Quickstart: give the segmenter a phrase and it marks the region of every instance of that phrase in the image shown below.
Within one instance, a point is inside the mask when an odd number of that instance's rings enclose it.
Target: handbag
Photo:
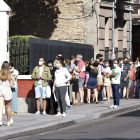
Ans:
[[[50,86],[47,86],[45,97],[48,98],[52,97],[51,96],[51,90]]]
[[[99,77],[97,77],[97,80],[98,86],[102,86],[103,84],[103,79]]]

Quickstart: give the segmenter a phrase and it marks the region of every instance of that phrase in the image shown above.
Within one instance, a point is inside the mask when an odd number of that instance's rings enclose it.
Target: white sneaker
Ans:
[[[2,126],[2,122],[0,122],[0,126]]]
[[[114,105],[113,105],[111,106],[110,107],[110,108],[114,108]]]
[[[61,116],[62,115],[59,111],[55,116]]]
[[[66,113],[64,112],[62,115],[62,117],[66,117]]]
[[[13,119],[11,117],[10,122],[7,122],[7,126],[11,126],[12,122],[13,124]]]
[[[43,110],[43,115],[46,116],[47,115],[45,110],[44,112]]]
[[[119,107],[120,106],[116,105],[115,104],[114,109],[119,109]]]
[[[40,115],[40,111],[38,111],[34,114],[36,115]]]

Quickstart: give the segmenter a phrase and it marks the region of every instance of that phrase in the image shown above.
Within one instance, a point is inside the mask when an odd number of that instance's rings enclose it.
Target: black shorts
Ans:
[[[129,79],[128,77],[126,81],[123,80],[125,79],[121,79],[120,82],[120,88],[122,88],[127,87],[125,88],[129,87]]]
[[[73,87],[72,85],[73,89],[73,92],[79,92],[79,86],[78,79],[74,80],[76,81],[72,81]]]

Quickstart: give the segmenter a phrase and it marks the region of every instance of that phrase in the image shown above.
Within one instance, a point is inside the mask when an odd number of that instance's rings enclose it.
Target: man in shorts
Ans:
[[[79,86],[80,100],[80,104],[83,105],[84,103],[84,91],[83,87],[85,80],[85,64],[83,60],[82,61],[83,57],[81,54],[77,54],[76,62],[77,61],[78,61],[77,66],[77,68],[75,68],[76,72],[80,73],[79,74]]]
[[[45,60],[44,58],[40,58],[39,61],[39,66],[36,66],[33,71],[32,75],[32,79],[34,80],[35,91],[35,95],[37,107],[37,113],[36,111],[35,115],[40,115],[40,99],[42,96],[43,102],[43,115],[46,115],[46,104],[47,104],[45,95],[46,93],[46,86],[48,85],[48,81],[51,80],[51,74],[49,68],[45,66]]]
[[[126,88],[126,99],[129,99],[129,78],[131,70],[130,71],[130,66],[125,59],[123,62],[123,69],[121,73],[121,79],[120,86],[122,94],[123,94],[123,90],[125,86]]]

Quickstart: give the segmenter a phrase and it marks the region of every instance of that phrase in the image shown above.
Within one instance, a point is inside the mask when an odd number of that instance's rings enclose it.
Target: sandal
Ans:
[[[106,102],[103,104],[110,104],[110,102]]]

